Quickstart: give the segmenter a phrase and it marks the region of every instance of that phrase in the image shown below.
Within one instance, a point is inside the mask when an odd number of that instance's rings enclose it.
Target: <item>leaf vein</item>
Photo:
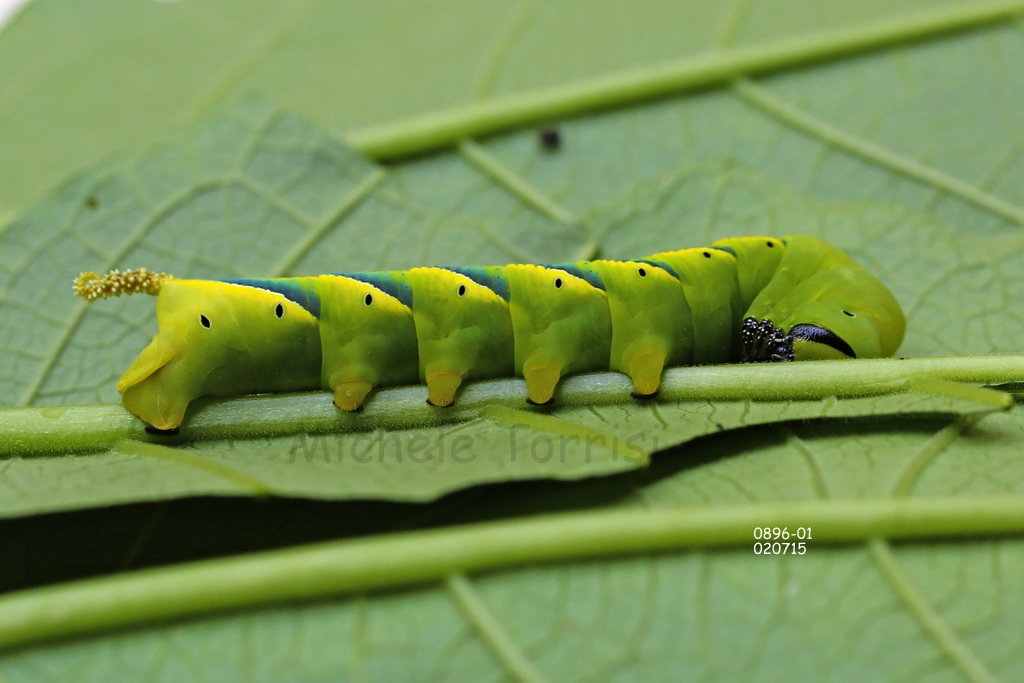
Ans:
[[[441,580],[455,572],[464,573],[547,562],[749,544],[753,526],[814,526],[816,544],[862,542],[885,535],[890,538],[962,537],[983,534],[1019,534],[1024,532],[1024,503],[1018,495],[970,499],[964,497],[888,500],[794,502],[653,511],[577,512],[318,544],[138,571],[0,595],[0,650],[63,637],[172,619]],[[941,622],[928,619],[928,610],[918,611],[960,665],[980,674],[986,671]],[[886,561],[883,541],[880,566],[898,581],[904,577],[895,565]],[[902,598],[909,596],[915,609],[921,605],[913,588],[899,592]]]
[[[178,115],[179,121],[186,122],[194,121],[204,115],[214,106],[234,87],[241,82],[258,67],[263,60],[292,35],[299,21],[304,17],[306,12],[317,0],[308,0],[302,3],[282,3],[278,15],[266,31],[259,35],[230,62],[225,69],[218,73],[210,85]]]
[[[521,0],[507,17],[502,28],[498,32],[489,50],[489,56],[484,59],[484,65],[478,83],[476,95],[476,100],[484,100],[489,96],[499,73],[515,45],[515,41],[521,37],[535,17],[544,0]]]
[[[331,230],[335,226],[355,209],[375,191],[388,176],[387,169],[379,168],[367,176],[357,187],[352,190],[326,218],[313,227],[303,239],[271,269],[271,277],[282,277],[287,275]]]
[[[874,538],[868,542],[868,551],[877,568],[921,628],[935,643],[971,683],[998,683],[995,677],[931,606],[906,575],[894,556],[888,543],[884,539]]]
[[[350,145],[375,159],[394,158],[450,146],[466,139],[526,125],[532,122],[556,119],[598,109],[629,104],[700,88],[725,84],[742,75],[751,75],[825,60],[878,48],[1009,20],[1024,10],[1022,0],[992,0],[904,14],[850,28],[819,32],[813,35],[782,39],[747,47],[735,48],[617,72],[568,84],[562,84],[435,112],[412,118],[351,131],[345,136]]]
[[[114,443],[114,449],[125,454],[158,459],[183,465],[206,473],[236,484],[255,496],[265,496],[272,493],[272,488],[267,484],[256,477],[214,460],[189,453],[184,450],[126,439]]]
[[[568,225],[576,225],[579,221],[572,214],[521,178],[473,140],[465,140],[460,143],[458,148],[461,155],[471,164],[533,210],[550,219]]]
[[[830,498],[827,486],[816,456],[807,444],[786,427],[780,428],[785,436],[788,445],[801,456],[805,460],[815,492],[818,498],[825,500]]]
[[[921,183],[931,186],[961,199],[1008,221],[1024,226],[1024,209],[949,174],[903,156],[882,146],[859,137],[823,121],[797,108],[746,78],[740,78],[733,82],[733,88],[739,97],[753,107],[789,126],[809,136],[817,138],[830,145]]]
[[[523,683],[545,683],[545,678],[526,657],[520,648],[482,600],[466,576],[460,573],[454,573],[445,578],[444,584],[449,594],[465,618],[472,626],[495,657],[515,679]]]
[[[175,210],[183,206],[186,202],[205,190],[223,186],[225,181],[216,179],[198,184],[177,195],[136,227],[121,246],[102,266],[101,270],[108,271],[114,268],[134,249],[139,245],[152,229]],[[16,404],[22,407],[29,405],[35,398],[83,319],[89,304],[83,300],[75,308],[64,330],[47,352],[46,359]]]

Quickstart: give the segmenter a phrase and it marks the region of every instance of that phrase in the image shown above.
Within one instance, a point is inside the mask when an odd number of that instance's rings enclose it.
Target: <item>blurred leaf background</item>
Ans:
[[[83,270],[144,265],[186,277],[263,276],[433,265],[633,257],[732,235],[811,233],[846,249],[890,285],[909,315],[903,356],[1014,353],[1020,348],[1024,286],[1024,3],[889,1],[589,2],[562,0],[340,3],[116,0],[34,0],[0,34],[0,405],[116,403],[115,379],[154,332],[152,299],[111,300],[87,309],[70,297],[69,280]],[[500,571],[452,584],[265,609],[22,650],[0,658],[0,675],[11,680],[175,680],[183,677],[214,680],[1017,680],[1023,676],[1024,577],[1019,537],[959,542],[812,548],[804,557],[755,557],[750,548],[672,553]],[[296,487],[266,463],[288,452],[272,443],[199,445],[189,454],[286,487],[292,497],[262,498],[137,452],[1,461],[0,587],[11,590],[122,570],[327,539],[563,510],[714,505],[724,512],[751,502],[1018,495],[1023,485],[1021,408],[975,420],[901,406],[861,409],[861,419],[793,423],[793,406],[779,405],[770,425],[709,436],[655,455],[652,467],[579,470],[580,482],[554,482],[538,469],[467,476],[462,489],[432,502],[411,504],[457,488],[404,471],[400,496],[380,469],[333,494],[313,493],[314,484],[352,479],[354,464],[299,459],[280,470],[307,482]],[[593,78],[656,65],[877,30],[892,31],[885,44],[660,96],[546,120],[517,119],[492,134],[408,156],[368,157],[374,133],[477,102],[573,88]],[[657,420],[642,409],[611,408],[564,418],[594,429],[617,420]],[[706,426],[725,413],[743,427],[750,405],[679,406]],[[909,40],[919,17],[950,19],[945,30]],[[469,589],[499,625],[499,635],[465,608]],[[538,127],[556,125],[563,144],[554,152],[538,144]]]

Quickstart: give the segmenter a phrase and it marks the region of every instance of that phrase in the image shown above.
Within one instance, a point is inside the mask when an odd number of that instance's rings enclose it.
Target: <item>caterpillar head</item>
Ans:
[[[171,429],[180,425],[189,402],[201,396],[220,396],[317,389],[320,385],[321,350],[317,320],[310,312],[277,292],[256,287],[216,281],[176,280],[166,284],[161,290],[157,304],[158,334],[122,376],[118,384],[125,407],[158,429]]]
[[[808,360],[881,357],[893,355],[901,344],[905,330],[905,319],[899,306],[887,288],[860,267],[830,269],[804,283],[794,293],[805,300],[793,306],[781,324],[793,339],[793,355],[795,360]]]
[[[863,309],[846,306],[837,301],[818,301],[806,304],[795,310],[793,320],[814,321],[793,324],[789,329],[789,334],[793,339],[794,360],[811,360],[879,357],[883,355],[881,351],[881,337],[877,320]]]
[[[180,425],[188,404],[197,397],[214,394],[219,380],[237,386],[237,378],[252,370],[248,352],[234,314],[235,303],[223,284],[205,281],[175,280],[162,287],[157,303],[158,333],[123,374],[117,385],[127,409],[158,429],[171,429]]]
[[[87,273],[75,287],[86,299],[139,291],[158,295],[157,306],[158,333],[123,374],[117,386],[126,408],[157,429],[167,430],[179,427],[190,402],[199,397],[319,388],[320,346],[316,317],[276,291],[219,281],[179,280],[166,276],[152,292],[141,286],[127,287],[109,283],[113,276],[87,278]],[[85,291],[90,286],[95,296],[89,297]],[[110,294],[94,293],[98,290],[111,290]]]

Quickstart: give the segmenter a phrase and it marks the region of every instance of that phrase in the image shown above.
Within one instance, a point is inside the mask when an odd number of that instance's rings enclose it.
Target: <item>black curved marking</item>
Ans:
[[[659,390],[649,394],[641,394],[635,391],[631,391],[631,398],[638,400],[650,400],[656,398],[659,394]]]
[[[555,401],[553,396],[547,401],[543,403],[537,403],[528,398],[527,397],[526,401],[529,405],[541,407],[553,405]]]
[[[454,406],[454,402],[449,404],[445,406],[437,406],[436,404],[432,403],[430,399],[428,397],[426,400],[426,404],[432,407],[438,408],[441,409],[445,409],[450,408]]]
[[[540,266],[549,269],[560,270],[579,279],[583,280],[592,286],[603,291],[607,291],[604,285],[597,273],[591,270],[584,270],[573,264],[540,264]]]
[[[242,279],[232,279],[220,280],[220,282],[242,286],[252,287],[280,294],[289,300],[303,308],[316,318],[320,317],[320,301],[318,292],[307,290],[297,284],[286,279],[258,279],[244,278]]]
[[[817,325],[809,324],[796,324],[790,330],[790,335],[794,338],[823,344],[832,348],[852,358],[857,357],[852,347],[839,336],[827,329]]]

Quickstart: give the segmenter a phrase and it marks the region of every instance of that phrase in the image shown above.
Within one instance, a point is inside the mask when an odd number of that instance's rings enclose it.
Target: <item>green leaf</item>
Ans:
[[[0,451],[9,457],[47,454],[50,458],[12,461],[6,471],[10,483],[0,495],[0,515],[20,515],[194,495],[268,495],[342,499],[428,500],[475,484],[544,478],[571,479],[620,472],[647,464],[650,454],[713,432],[768,422],[820,417],[972,412],[1008,407],[1008,397],[922,400],[913,396],[831,403],[836,397],[906,390],[914,373],[982,383],[1024,376],[1019,358],[969,360],[921,361],[848,363],[669,371],[661,399],[692,402],[637,405],[621,375],[594,375],[565,383],[558,395],[558,408],[548,414],[524,409],[522,381],[481,383],[462,392],[457,408],[440,413],[426,405],[423,390],[396,389],[379,392],[360,415],[340,414],[324,394],[197,402],[177,438],[151,437],[124,409],[52,408],[0,412],[0,423],[12,437]],[[420,263],[493,263],[571,259],[592,248],[582,225],[543,217],[528,197],[509,196],[489,154],[473,146],[467,158],[499,181],[489,184],[469,165],[450,159],[388,173],[292,115],[282,113],[259,99],[246,98],[186,137],[78,178],[16,223],[0,239],[21,248],[23,256],[0,283],[32,306],[0,304],[19,330],[39,337],[30,347],[11,347],[6,395],[19,395],[21,404],[114,400],[116,377],[146,340],[142,320],[153,320],[152,299],[87,303],[72,300],[61,286],[30,291],[38,261],[51,261],[46,274],[69,283],[80,270],[104,271],[133,264],[186,276],[236,276],[411,266]],[[619,256],[673,248],[672,217],[703,175],[685,170],[658,178],[595,210],[585,223]],[[60,497],[43,483],[54,477],[64,482]],[[38,314],[41,309],[64,312],[65,320]],[[643,236],[641,244],[618,243],[626,235]],[[473,188],[461,197],[450,186],[462,183]]]
[[[65,0],[36,0],[23,9],[0,38],[0,140],[0,215],[21,210],[70,172],[162,137],[168,126],[198,120],[230,95],[254,90],[336,132],[357,133],[489,97],[507,97],[549,88],[559,90],[626,69],[640,69],[680,59],[704,63],[719,45],[730,43],[754,53],[731,70],[717,71],[718,78],[781,65],[793,65],[912,38],[998,22],[1020,10],[1019,2],[940,2],[933,0],[842,2],[823,7],[815,0],[736,4],[648,0],[640,6],[621,0],[596,8],[584,0],[548,4],[532,1],[512,5],[494,0],[448,0],[441,11],[435,3],[390,0],[370,6],[230,0],[203,3],[99,1],[83,9]],[[795,43],[782,61],[765,59],[764,45]],[[918,12],[924,12],[926,21],[907,21]],[[806,43],[821,45],[818,52],[807,52]]]
[[[19,676],[102,676],[114,660],[133,676],[155,672],[162,677],[187,664],[212,677],[255,664],[269,680],[312,667],[317,677],[331,671],[390,680],[431,677],[440,669],[461,680],[501,676],[503,670],[528,681],[547,678],[541,671],[600,676],[626,667],[647,680],[684,667],[708,669],[725,678],[784,675],[772,662],[778,654],[794,662],[800,679],[847,668],[888,677],[931,663],[939,652],[976,679],[989,676],[985,665],[952,628],[968,626],[957,607],[1020,585],[958,586],[945,575],[985,568],[994,552],[1013,563],[1022,551],[1019,541],[986,541],[965,557],[943,558],[942,546],[901,551],[902,564],[882,535],[917,538],[987,532],[1021,533],[1024,507],[1018,498],[810,503],[622,513],[581,513],[305,548],[164,569],[27,592],[0,599],[0,641],[9,647],[45,638],[214,611],[445,579],[443,589],[421,589],[303,607],[280,607],[249,616],[162,627],[106,638],[103,661],[96,660],[89,641],[11,655],[5,668]],[[641,553],[743,543],[745,551],[703,552],[606,560],[491,574],[473,584],[459,571],[625,553]],[[760,557],[751,552],[753,528],[764,525],[811,534],[802,556]],[[1018,625],[1019,614],[1004,610],[974,633],[983,656],[999,657],[1005,649],[998,632]],[[949,625],[929,601],[955,590]],[[868,541],[867,549],[828,550],[829,543]],[[756,645],[759,624],[773,644],[770,657]],[[900,642],[900,657],[883,657],[896,637]],[[210,655],[197,662],[194,647],[205,647]],[[746,642],[742,657],[732,647]]]
[[[66,284],[81,270],[144,265],[186,276],[263,275],[422,265],[635,256],[737,234],[811,233],[843,247],[889,283],[908,313],[907,356],[1012,353],[1020,351],[1024,205],[1022,37],[1016,2],[936,3],[619,3],[596,11],[589,3],[462,4],[385,7],[107,2],[85,12],[59,0],[37,0],[0,38],[0,216],[15,214],[0,236],[0,401],[31,412],[4,412],[5,425],[120,412],[108,407],[68,410],[67,403],[114,403],[113,381],[152,333],[152,301],[135,298],[86,308],[72,300]],[[282,465],[295,437],[259,433],[260,447],[210,440],[181,448],[132,440],[111,452],[3,460],[7,516],[200,493],[425,499],[472,484],[521,478],[605,476],[566,484],[511,483],[364,521],[380,507],[354,501],[317,508],[352,517],[320,537],[433,526],[398,538],[369,538],[309,551],[299,549],[23,592],[0,599],[2,642],[32,646],[0,659],[0,673],[14,680],[134,678],[660,680],[687,675],[717,680],[1020,679],[1023,588],[1012,568],[1020,564],[1021,408],[991,415],[972,389],[924,384],[929,396],[800,401],[739,406],[718,397],[710,404],[650,408],[604,403],[529,418],[559,420],[559,429],[618,430],[628,419],[673,434],[680,446],[655,455],[646,469],[605,452],[580,468],[544,469],[523,454],[520,469],[438,467],[420,479],[376,469],[351,478],[316,459]],[[53,517],[93,541],[114,528],[123,537],[110,551],[134,558],[151,542],[176,546],[149,564],[194,558],[185,548],[212,526],[224,526],[207,556],[261,547],[227,540],[274,527],[236,516],[249,504],[238,500],[188,530],[159,533],[160,516],[127,534],[129,507],[109,512],[108,526],[89,528],[89,510]],[[1016,386],[1019,357],[929,359],[936,377]],[[752,527],[780,523],[824,528],[804,556],[756,557]],[[198,129],[78,176],[21,213],[27,203],[72,171],[161,137],[170,125],[202,119]],[[104,544],[93,543],[68,565],[17,586],[116,570]],[[543,151],[529,125],[557,119],[563,145],[558,152]],[[709,430],[712,411],[727,425],[786,422],[689,441]],[[210,108],[251,89],[276,104],[250,98],[210,119]],[[508,517],[470,537],[448,523]],[[46,530],[41,518],[7,519],[3,529]],[[963,362],[990,364],[987,377],[955,375]],[[207,416],[255,404],[240,400],[207,404]],[[315,395],[267,399],[275,406],[305,406]],[[845,410],[855,420],[788,421]],[[285,110],[296,110],[349,142],[322,133]],[[117,438],[137,437],[138,423],[116,424]],[[386,159],[421,150],[438,154],[382,165]],[[88,639],[47,645],[44,640],[73,632]],[[516,516],[557,510],[566,516],[533,520]],[[613,378],[579,378],[585,392]],[[93,436],[110,425],[79,420]],[[176,614],[188,620],[142,626]],[[481,420],[463,430],[496,430]]]

